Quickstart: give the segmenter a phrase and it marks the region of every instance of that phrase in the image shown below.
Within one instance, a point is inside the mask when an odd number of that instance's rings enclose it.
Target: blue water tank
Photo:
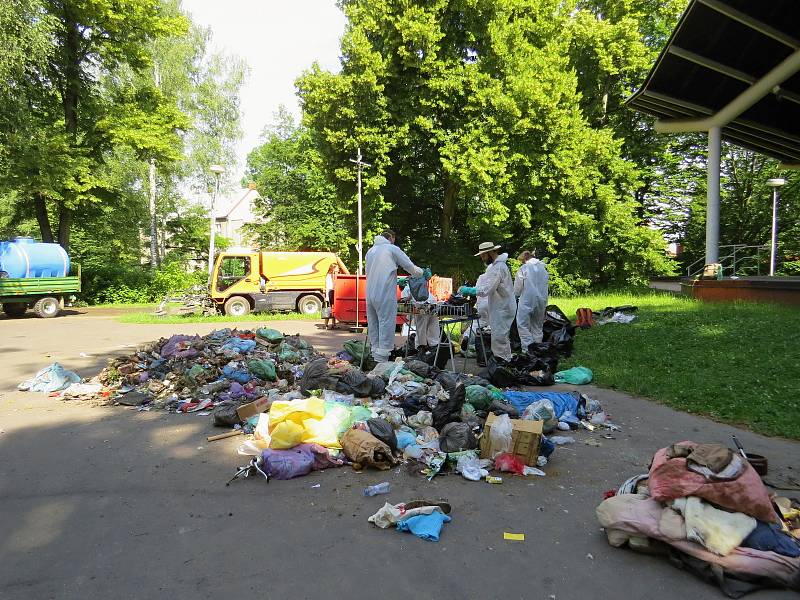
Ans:
[[[0,271],[6,272],[10,278],[64,277],[70,272],[70,258],[60,245],[52,243],[39,243],[31,238],[19,237],[9,242],[0,242]]]

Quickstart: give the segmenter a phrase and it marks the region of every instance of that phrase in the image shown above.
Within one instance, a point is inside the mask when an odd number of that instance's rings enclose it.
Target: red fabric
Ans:
[[[663,503],[678,498],[693,496],[699,497],[718,506],[746,514],[766,522],[778,522],[778,517],[773,508],[767,491],[760,478],[751,465],[746,464],[743,472],[736,480],[710,483],[704,476],[687,469],[685,458],[673,458],[669,460],[666,456],[667,448],[662,448],[655,454],[649,475],[648,487],[653,498]],[[686,441],[679,444],[693,447],[698,444],[690,441]]]

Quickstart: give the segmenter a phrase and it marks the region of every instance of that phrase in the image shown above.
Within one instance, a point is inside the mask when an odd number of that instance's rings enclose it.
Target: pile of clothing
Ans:
[[[783,513],[792,514],[792,507],[784,502],[775,505],[759,476],[743,456],[720,444],[701,444],[685,441],[656,451],[649,473],[634,477],[625,482],[613,496],[603,501],[595,511],[611,546],[620,547],[626,545],[635,550],[666,555],[672,563],[718,585],[727,596],[735,598],[766,586],[800,590],[800,542],[795,531],[783,519]]]

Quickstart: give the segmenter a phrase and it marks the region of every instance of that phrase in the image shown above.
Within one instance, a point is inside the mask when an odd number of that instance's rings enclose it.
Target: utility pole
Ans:
[[[357,156],[355,160],[348,159],[357,165],[357,203],[358,225],[358,242],[357,247],[359,259],[357,276],[356,281],[356,322],[353,330],[360,332],[359,309],[360,292],[359,294],[361,276],[364,274],[363,265],[363,248],[362,203],[362,171],[363,167],[371,167],[372,165],[363,161],[361,151],[359,146],[357,150]]]
[[[215,186],[210,209],[210,238],[208,264],[208,277],[209,285],[211,284],[214,264],[216,223],[215,214],[216,202],[219,191],[220,175],[225,172],[224,167],[214,164],[208,168],[215,176]]]
[[[357,184],[358,228],[358,243],[357,248],[359,256],[358,276],[363,275],[363,250],[362,217],[362,167],[371,167],[372,165],[362,161],[362,156],[360,146],[357,151],[357,158],[349,160],[358,166],[357,175]]]

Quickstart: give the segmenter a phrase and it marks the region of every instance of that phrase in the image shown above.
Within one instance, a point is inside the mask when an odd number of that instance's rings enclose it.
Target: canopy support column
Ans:
[[[719,262],[720,201],[720,173],[721,151],[721,129],[718,125],[709,129],[708,136],[707,171],[707,203],[706,226],[706,264],[714,264]]]

